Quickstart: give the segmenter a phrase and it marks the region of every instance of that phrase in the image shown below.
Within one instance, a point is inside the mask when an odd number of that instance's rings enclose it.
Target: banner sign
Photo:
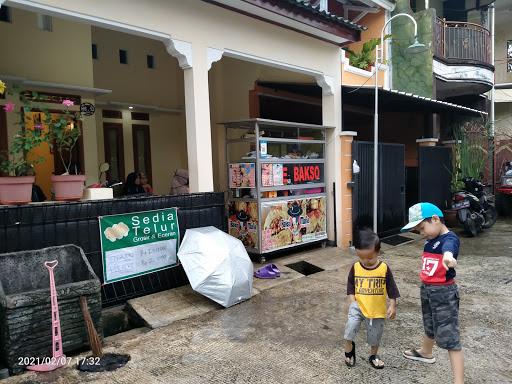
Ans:
[[[258,207],[256,202],[231,201],[228,206],[229,211],[228,222],[228,230],[230,235],[242,241],[245,247],[258,249],[258,238],[259,227],[258,216]]]
[[[255,163],[230,163],[229,166],[229,188],[255,188]]]
[[[317,196],[305,198],[285,201],[267,202],[262,203],[262,220],[263,224],[262,233],[262,251],[271,251],[289,247],[295,245],[328,238],[327,237],[326,228],[326,196]]]
[[[168,268],[177,264],[177,252],[179,244],[179,227],[176,207],[158,210],[106,216],[99,216],[99,222],[104,279],[104,283],[110,283],[146,274]]]

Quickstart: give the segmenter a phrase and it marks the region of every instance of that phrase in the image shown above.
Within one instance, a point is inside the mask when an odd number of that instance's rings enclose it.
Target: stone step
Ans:
[[[166,326],[176,321],[188,318],[223,308],[221,306],[196,292],[188,285],[177,288],[129,300],[127,304],[129,311],[133,317],[132,311],[140,318],[147,327],[154,329]]]

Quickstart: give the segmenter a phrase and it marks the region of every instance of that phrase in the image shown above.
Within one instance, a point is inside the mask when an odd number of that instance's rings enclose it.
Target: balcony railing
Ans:
[[[450,62],[464,64],[480,64],[491,65],[491,39],[490,32],[485,28],[477,24],[465,22],[455,22],[437,18],[435,22],[434,40],[435,52],[435,56],[441,59],[445,59]]]

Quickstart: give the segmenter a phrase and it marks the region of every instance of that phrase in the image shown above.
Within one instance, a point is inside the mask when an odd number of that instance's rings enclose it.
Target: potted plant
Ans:
[[[372,38],[364,43],[360,52],[355,52],[347,48],[343,48],[348,54],[349,62],[351,66],[361,69],[369,71],[374,64],[375,60],[373,53],[375,49],[380,43],[380,38]],[[384,40],[389,39],[392,35],[389,34],[384,36]]]
[[[66,172],[61,175],[52,175],[51,179],[55,196],[55,200],[78,200],[82,197],[86,175],[77,174],[77,169],[72,169],[73,151],[81,135],[81,128],[80,124],[81,116],[79,112],[73,112],[69,109],[74,105],[73,101],[66,99],[61,102],[65,108],[64,113],[57,118],[52,118],[50,113],[46,111],[45,115],[48,119],[47,123],[49,128],[48,133],[48,141],[51,149],[57,151],[60,160]]]
[[[46,135],[43,134],[42,130],[37,128],[33,130],[25,129],[25,122],[24,111],[31,110],[24,95],[20,95],[20,100],[23,105],[23,110],[19,112],[20,118],[18,124],[22,127],[13,138],[9,146],[9,150],[2,154],[0,161],[0,170],[4,176],[0,177],[0,204],[22,204],[29,203],[32,199],[32,189],[35,179],[33,165],[44,161],[44,158],[35,156],[28,156],[30,151],[46,141]],[[7,102],[3,107],[6,112],[13,112],[15,108],[15,104],[11,102]],[[0,94],[4,94],[6,87],[4,83],[0,80]]]

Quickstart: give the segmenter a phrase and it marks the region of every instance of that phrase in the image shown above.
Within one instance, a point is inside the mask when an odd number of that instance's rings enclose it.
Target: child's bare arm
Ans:
[[[390,299],[389,302],[387,313],[387,317],[390,319],[395,319],[396,315],[397,302],[396,299]]]
[[[349,294],[351,295],[347,295],[347,299],[345,307],[345,315],[348,315],[350,305],[357,300],[355,300],[355,295]]]
[[[455,268],[457,265],[457,261],[454,257],[452,252],[448,251],[447,251],[443,253],[443,257],[442,262],[444,266],[446,269],[451,268]]]

